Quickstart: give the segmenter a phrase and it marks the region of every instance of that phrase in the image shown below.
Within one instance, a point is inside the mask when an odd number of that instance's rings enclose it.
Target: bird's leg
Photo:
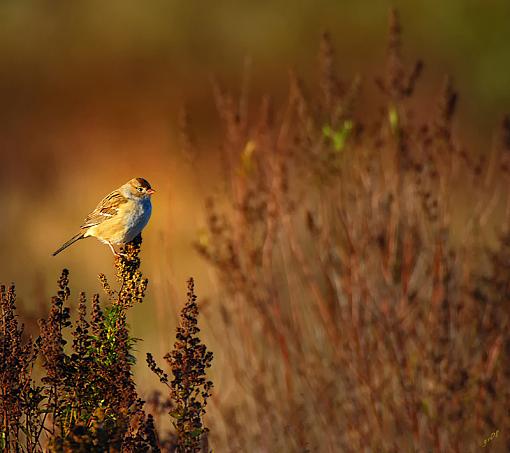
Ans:
[[[113,246],[110,242],[107,242],[107,243],[109,246],[113,254],[116,258],[119,258],[121,255],[117,252],[116,251]]]
[[[107,242],[107,243],[112,251],[115,257],[117,258],[124,257],[124,258],[127,257],[127,254],[119,252],[116,251],[113,246],[110,242]]]

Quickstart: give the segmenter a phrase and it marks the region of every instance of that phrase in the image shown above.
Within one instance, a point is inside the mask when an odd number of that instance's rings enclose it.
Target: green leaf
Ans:
[[[250,174],[253,169],[253,156],[256,149],[256,143],[252,140],[248,140],[241,154],[241,158],[242,170],[245,174]]]
[[[431,409],[430,404],[426,399],[422,399],[421,402],[421,407],[423,412],[429,417],[431,416]]]
[[[333,132],[330,126],[329,125],[325,125],[322,130],[323,134],[326,138],[331,138]]]
[[[388,118],[391,129],[393,133],[397,133],[399,129],[400,125],[399,115],[396,107],[392,105],[389,109],[388,114]]]
[[[329,125],[325,125],[322,130],[324,137],[328,138],[332,141],[334,150],[339,151],[343,150],[354,126],[353,120],[346,119],[342,124],[339,130],[335,131]]]
[[[182,418],[182,414],[176,411],[172,411],[174,412],[169,412],[169,415],[174,418],[176,419],[180,419]]]

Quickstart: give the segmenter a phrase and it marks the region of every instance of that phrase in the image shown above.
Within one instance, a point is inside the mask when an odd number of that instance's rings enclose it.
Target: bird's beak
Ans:
[[[147,192],[150,196],[151,195],[156,192],[154,189],[151,188],[147,190]]]

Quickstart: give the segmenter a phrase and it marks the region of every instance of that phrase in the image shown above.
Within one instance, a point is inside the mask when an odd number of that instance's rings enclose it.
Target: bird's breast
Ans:
[[[151,203],[149,199],[140,202],[128,203],[126,204],[132,206],[126,206],[123,217],[125,222],[125,236],[121,242],[128,242],[135,238],[143,229],[147,224],[150,218],[152,209]]]

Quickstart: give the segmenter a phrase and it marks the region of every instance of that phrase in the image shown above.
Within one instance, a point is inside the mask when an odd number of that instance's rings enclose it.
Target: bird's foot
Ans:
[[[118,259],[122,257],[126,258],[127,256],[127,254],[121,252],[117,252],[111,243],[108,242],[108,244],[115,258]]]

